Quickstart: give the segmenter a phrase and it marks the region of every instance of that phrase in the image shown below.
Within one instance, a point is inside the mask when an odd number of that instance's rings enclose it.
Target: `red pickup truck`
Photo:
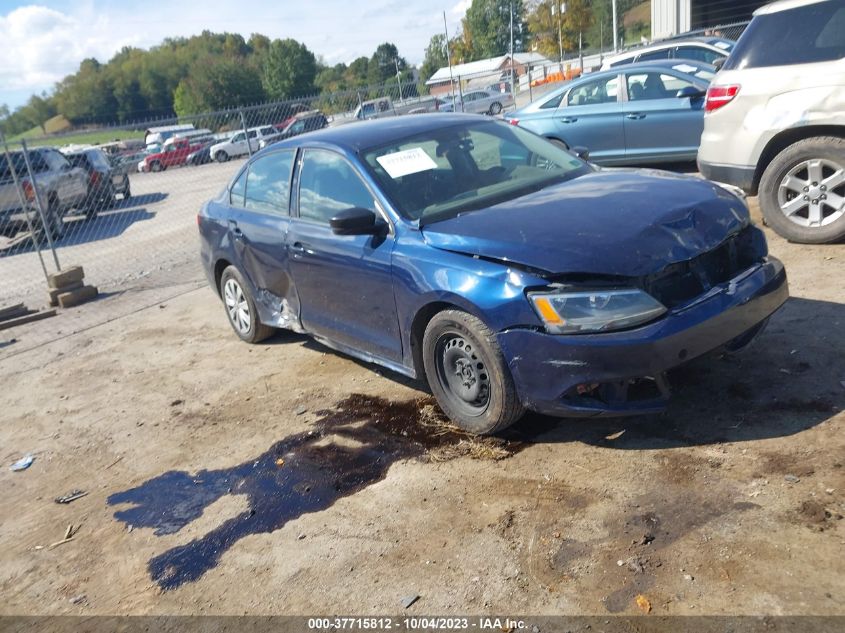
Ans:
[[[186,163],[188,155],[203,148],[203,143],[194,142],[193,144],[187,139],[170,139],[165,144],[161,152],[152,154],[145,157],[142,167],[142,171],[147,172],[156,172],[161,171],[169,167],[183,165]]]

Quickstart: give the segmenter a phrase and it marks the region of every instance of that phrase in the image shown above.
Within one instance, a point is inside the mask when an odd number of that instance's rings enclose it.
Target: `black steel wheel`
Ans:
[[[523,415],[524,409],[519,401],[513,381],[494,334],[477,318],[460,310],[446,310],[435,315],[428,324],[423,339],[423,360],[429,385],[433,394],[446,415],[461,428],[474,434],[492,434],[507,428]]]

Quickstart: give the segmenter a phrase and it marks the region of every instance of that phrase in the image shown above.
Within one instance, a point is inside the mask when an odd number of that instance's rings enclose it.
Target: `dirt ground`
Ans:
[[[408,614],[491,613],[576,614],[641,613],[635,597],[646,596],[653,614],[845,614],[845,261],[845,245],[814,247],[789,244],[769,232],[771,252],[786,262],[793,296],[752,349],[739,357],[698,359],[672,376],[677,395],[666,414],[636,419],[585,421],[528,417],[503,439],[478,442],[445,430],[436,409],[419,385],[330,351],[304,337],[282,333],[260,346],[243,345],[230,331],[218,299],[205,287],[0,362],[0,458],[0,596],[2,614]],[[11,473],[9,465],[29,451],[36,456],[31,468]],[[78,489],[88,494],[68,504],[54,503],[54,498]],[[30,327],[61,329],[63,315]],[[402,599],[418,595],[420,600],[403,610]],[[68,524],[77,531],[64,543]]]

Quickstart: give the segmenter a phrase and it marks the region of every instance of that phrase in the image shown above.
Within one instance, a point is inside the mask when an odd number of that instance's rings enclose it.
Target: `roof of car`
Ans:
[[[712,36],[696,36],[673,39],[658,40],[645,45],[635,47],[606,58],[605,62],[611,62],[629,57],[638,55],[644,52],[665,48],[681,46],[685,44],[704,44],[714,46],[719,42],[731,41],[726,38]]]
[[[482,115],[441,113],[420,113],[422,114],[404,115],[351,123],[310,132],[307,136],[299,136],[284,140],[269,146],[275,149],[297,146],[306,143],[328,143],[355,152],[378,145],[387,144],[419,133],[423,133],[451,125],[473,123],[490,122],[491,118]]]
[[[827,0],[779,0],[765,5],[757,9],[754,13],[755,16],[769,14],[791,9],[819,3]]]

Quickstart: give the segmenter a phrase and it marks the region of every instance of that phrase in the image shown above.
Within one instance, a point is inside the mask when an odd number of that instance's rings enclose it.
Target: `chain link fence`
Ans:
[[[47,275],[76,264],[85,267],[85,283],[97,286],[101,295],[97,302],[72,311],[73,327],[62,326],[63,333],[95,326],[142,306],[143,296],[158,297],[203,285],[206,281],[199,265],[196,216],[202,204],[216,195],[237,171],[245,159],[268,144],[322,127],[352,124],[359,120],[442,110],[472,110],[481,103],[460,100],[461,89],[435,98],[423,84],[391,81],[384,84],[190,116],[141,121],[122,126],[78,129],[69,134],[20,141],[3,139],[0,145],[0,308],[21,303],[37,310],[48,303]],[[0,357],[22,351],[56,337],[57,329],[43,326],[11,334],[0,329]],[[119,309],[111,298],[133,293],[139,296],[138,301],[121,300]],[[3,340],[15,335],[16,345],[3,347]],[[502,107],[512,107],[513,98],[503,99]]]
[[[350,124],[358,120],[433,111],[464,111],[493,114],[519,107],[581,73],[598,69],[609,52],[584,50],[559,62],[496,68],[469,76],[456,76],[445,87],[393,80],[380,85],[323,93],[300,98],[181,117],[149,119],[122,126],[81,128],[67,134],[24,140],[3,140],[0,149],[0,307],[23,303],[35,309],[48,303],[46,275],[71,265],[83,265],[87,283],[99,287],[101,298],[97,306],[78,310],[76,328],[90,327],[120,315],[106,300],[114,295],[172,288],[176,292],[205,284],[199,265],[195,216],[203,202],[215,196],[250,155],[270,143],[323,127]],[[689,32],[677,38],[711,35],[737,39],[748,24],[740,23]],[[48,327],[40,329],[14,347],[15,353],[55,336]],[[0,329],[0,356],[6,353]],[[135,303],[123,301],[122,305],[131,310]]]

